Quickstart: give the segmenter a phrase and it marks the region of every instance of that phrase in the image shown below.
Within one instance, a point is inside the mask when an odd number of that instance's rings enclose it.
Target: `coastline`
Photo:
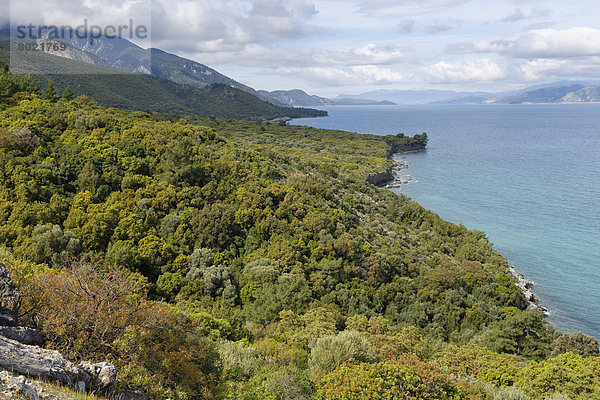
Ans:
[[[508,271],[509,275],[515,279],[516,279],[515,285],[522,291],[526,299],[527,308],[533,310],[543,312],[547,317],[551,312],[545,307],[539,304],[540,300],[535,295],[533,291],[534,282],[526,280],[523,274],[519,273],[511,264]]]
[[[368,182],[387,189],[399,188],[403,184],[411,183],[398,178],[397,172],[401,170],[408,169],[409,164],[402,161],[398,161],[394,159],[394,155],[425,151],[425,149],[419,150],[410,150],[391,154],[389,157],[391,165],[386,172],[372,175],[367,178]],[[533,290],[534,282],[527,280],[522,273],[518,272],[512,265],[509,265],[508,273],[512,279],[515,285],[519,288],[526,298],[526,304],[528,309],[535,310],[541,312],[546,316],[549,316],[550,312],[547,308],[540,304],[540,299],[536,297]],[[390,179],[379,181],[377,183],[371,182],[370,179],[376,177],[387,177]]]

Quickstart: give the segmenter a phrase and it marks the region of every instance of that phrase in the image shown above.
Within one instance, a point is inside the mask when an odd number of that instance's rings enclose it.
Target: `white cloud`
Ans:
[[[185,55],[205,63],[234,63],[238,65],[267,67],[298,66],[302,67],[315,66],[342,66],[365,65],[388,65],[413,61],[413,55],[405,53],[411,49],[403,49],[391,44],[368,44],[358,48],[327,50],[310,47],[291,48],[286,49],[258,44],[249,44],[240,49],[228,49],[219,46],[219,43],[214,43],[213,47],[209,48],[205,45],[202,52],[195,52],[193,49]]]
[[[431,82],[436,83],[463,83],[486,82],[494,81],[502,79],[507,76],[507,69],[496,60],[490,59],[478,59],[465,61],[451,62],[441,61],[429,66],[424,69],[426,79]]]
[[[600,55],[600,30],[588,27],[575,27],[561,30],[550,28],[532,30],[523,34],[514,40],[481,41],[452,44],[447,47],[447,52],[455,54],[478,53],[496,53],[521,58],[562,58]]]
[[[313,83],[317,82],[322,85],[331,87],[352,85],[357,86],[379,84],[404,83],[414,81],[415,77],[411,74],[404,74],[391,69],[374,65],[359,65],[344,68],[326,67],[289,67],[276,69],[275,72],[285,76],[291,76],[305,80]]]
[[[410,81],[410,77],[394,71],[389,68],[384,68],[373,65],[363,65],[361,66],[355,66],[351,67],[352,71],[362,79],[363,83],[372,84],[378,84],[401,83]]]
[[[398,1],[376,0],[370,1],[359,1],[359,11],[368,16],[382,18],[398,18],[409,17],[433,13],[448,10],[471,1],[472,0],[406,0]]]

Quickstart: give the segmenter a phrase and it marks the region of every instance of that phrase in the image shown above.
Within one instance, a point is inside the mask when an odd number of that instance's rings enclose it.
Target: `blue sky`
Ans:
[[[152,45],[206,64],[235,79],[258,89],[303,89],[313,94],[332,96],[341,93],[356,93],[380,89],[437,89],[499,91],[562,80],[600,80],[600,14],[598,0],[486,0],[411,0],[407,1],[319,0],[143,0],[83,0],[39,0],[35,9],[44,23],[64,23],[95,15],[107,23],[144,6],[152,12]],[[14,6],[13,18],[35,18],[32,7]]]

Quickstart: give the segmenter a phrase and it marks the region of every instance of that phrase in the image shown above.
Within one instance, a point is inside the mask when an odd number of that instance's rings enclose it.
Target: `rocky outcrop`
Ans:
[[[74,387],[80,382],[84,382],[85,388],[89,387],[93,378],[84,370],[65,358],[62,354],[57,351],[44,349],[37,346],[26,345],[11,339],[0,337],[0,368],[44,380],[57,382]]]
[[[535,295],[533,291],[533,282],[526,280],[522,274],[517,272],[511,265],[509,268],[509,274],[516,279],[515,285],[522,291],[526,299],[526,304],[529,309],[536,310],[542,312],[546,315],[549,315],[549,312],[547,308],[539,304],[539,299]]]
[[[0,336],[10,339],[15,340],[23,344],[30,345],[35,345],[40,346],[44,344],[44,338],[40,331],[31,328],[19,326],[0,326]]]
[[[0,371],[0,398],[7,398],[21,399],[34,400],[47,400],[54,399],[54,396],[45,395],[42,388],[36,387],[32,382],[22,375],[16,376],[6,371]]]
[[[111,389],[117,378],[117,369],[111,364],[104,362],[99,363],[83,362],[77,365],[67,359],[58,351],[44,349],[37,346],[43,344],[43,335],[35,329],[17,326],[19,302],[19,294],[15,284],[11,279],[9,269],[0,261],[0,369],[4,369],[9,371],[43,380],[56,382],[76,388],[81,391],[90,390],[105,391]],[[10,374],[4,374],[8,392],[15,391],[25,396],[16,398],[37,398],[34,391],[30,390],[25,378],[21,377],[16,378]]]
[[[0,261],[0,325],[5,326],[16,326],[18,321],[19,294],[15,285],[11,278],[9,269]]]
[[[116,381],[117,375],[117,370],[115,366],[107,362],[93,363],[88,361],[84,361],[77,366],[92,377],[91,386],[102,391],[105,391],[111,389]]]
[[[367,176],[367,182],[374,185],[382,185],[394,180],[394,173],[391,166],[387,170],[375,173],[372,174]]]

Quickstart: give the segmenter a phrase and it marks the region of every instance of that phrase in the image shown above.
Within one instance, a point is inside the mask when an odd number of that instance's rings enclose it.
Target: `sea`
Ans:
[[[449,221],[485,232],[488,238],[517,271],[534,283],[534,292],[544,306],[550,310],[549,322],[564,332],[581,331],[600,339],[600,104],[578,104],[457,105],[338,106],[321,108],[329,112],[329,117],[293,120],[292,124],[381,135],[401,133],[409,135],[426,132],[430,138],[425,152],[396,155],[396,159],[407,162],[410,166],[398,174],[411,182],[396,189]]]

